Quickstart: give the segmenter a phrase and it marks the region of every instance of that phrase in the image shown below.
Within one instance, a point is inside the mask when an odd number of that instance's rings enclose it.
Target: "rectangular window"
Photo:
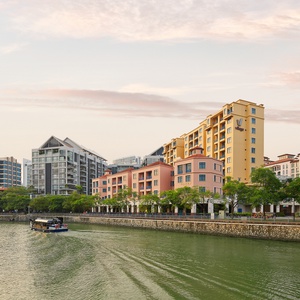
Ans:
[[[183,172],[183,167],[184,166],[181,165],[177,166],[177,172],[178,174],[182,174]]]
[[[227,167],[227,173],[231,173],[231,167]]]
[[[136,186],[136,183],[133,183],[133,187],[135,190]]]
[[[227,128],[227,134],[229,134],[233,131],[232,130],[231,127]]]
[[[255,158],[253,156],[251,159],[251,163],[255,163]]]
[[[255,138],[251,138],[251,143],[254,144],[256,143],[256,139]]]
[[[199,162],[199,169],[205,169],[206,167],[206,162]]]
[[[251,110],[252,114],[256,114],[256,108],[252,108]]]
[[[255,118],[251,118],[251,122],[252,124],[256,124],[256,119]]]
[[[190,175],[186,175],[185,177],[185,181],[188,182],[192,181],[191,180],[191,176]]]
[[[182,176],[179,176],[178,179],[178,183],[181,183],[182,181]]]
[[[255,154],[256,152],[256,150],[253,146],[251,149],[251,153]]]
[[[228,147],[227,149],[227,153],[231,153],[232,150],[231,147]]]
[[[227,138],[227,144],[231,143],[232,141],[231,137]]]
[[[136,179],[137,178],[137,174],[133,174],[133,179]]]
[[[199,174],[199,181],[203,181],[201,182],[206,181],[206,175],[204,174]]]
[[[158,186],[158,180],[154,180],[154,186]]]
[[[190,173],[191,171],[191,163],[187,163],[189,164],[186,164],[186,173]]]
[[[231,157],[228,157],[227,159],[227,163],[231,163]]]
[[[251,128],[251,132],[252,134],[256,134],[256,128]]]
[[[154,175],[156,175],[157,177],[158,173],[158,169],[155,169],[154,171]]]

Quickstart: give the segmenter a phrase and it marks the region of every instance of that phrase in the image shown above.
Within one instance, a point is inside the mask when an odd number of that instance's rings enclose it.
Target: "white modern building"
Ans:
[[[62,140],[52,136],[40,147],[32,150],[32,180],[31,185],[36,189],[38,194],[63,194],[68,195],[80,187],[82,193],[87,194],[92,194],[92,179],[103,175],[106,167],[105,159],[91,150],[79,145],[70,139],[66,138]]]

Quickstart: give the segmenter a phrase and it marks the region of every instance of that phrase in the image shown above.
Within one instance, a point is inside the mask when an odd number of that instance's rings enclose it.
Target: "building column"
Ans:
[[[276,205],[276,213],[279,213],[280,211],[280,205]]]
[[[274,204],[270,205],[270,212],[273,213],[274,213],[274,205],[272,205]]]
[[[192,204],[191,210],[191,214],[193,215],[196,214],[197,208],[197,204]]]
[[[158,205],[158,214],[162,213],[161,212],[161,207],[162,206]]]
[[[208,212],[209,214],[214,213],[214,204],[210,201],[208,201],[207,205],[208,203]]]
[[[178,207],[176,205],[174,211],[175,215],[178,215]]]

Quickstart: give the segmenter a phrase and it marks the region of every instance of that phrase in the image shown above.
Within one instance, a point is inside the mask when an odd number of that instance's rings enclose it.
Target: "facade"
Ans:
[[[237,180],[244,182],[249,182],[251,173],[254,168],[263,166],[264,162],[264,105],[242,100],[236,101],[225,105],[217,112],[210,115],[204,120],[196,128],[164,145],[164,158],[166,163],[173,165],[178,159],[190,156],[194,147],[198,146],[204,149],[203,155],[222,161],[223,165],[223,173],[224,177],[229,176]]]
[[[66,195],[70,194],[74,191],[76,191],[76,187],[81,186],[83,194],[92,194],[92,179],[103,175],[106,167],[104,158],[92,151],[84,147],[77,144],[69,138],[62,140],[52,136],[39,148],[32,150],[32,180],[31,185],[36,189],[38,194],[61,194]]]
[[[222,162],[211,157],[208,157],[202,154],[203,153],[203,149],[199,147],[195,147],[192,155],[186,158],[182,159],[176,161],[174,165],[174,189],[175,189],[187,186],[188,187],[201,187],[204,191],[208,191],[222,195],[223,177],[223,167]]]
[[[144,156],[142,164],[142,166],[146,166],[154,163],[159,161],[163,162],[164,161],[163,152],[163,147],[161,147],[159,148],[150,154],[145,156]]]
[[[171,190],[174,188],[174,174],[173,167],[163,162],[158,161],[154,163],[136,170],[132,170],[132,190],[137,193],[137,195],[155,194],[159,195],[162,191]]]
[[[22,184],[23,186],[28,187],[31,185],[32,181],[32,163],[31,161],[27,159],[23,159],[23,180]]]
[[[285,180],[291,178],[295,178],[300,176],[299,171],[299,157],[300,155],[296,156],[292,154],[284,154],[279,156],[278,155],[278,160],[274,161],[269,161],[265,162],[265,168],[268,168],[272,170],[280,180]]]
[[[0,187],[2,188],[6,188],[16,186],[21,186],[21,164],[16,161],[18,160],[13,157],[3,157],[1,158],[0,159]]]

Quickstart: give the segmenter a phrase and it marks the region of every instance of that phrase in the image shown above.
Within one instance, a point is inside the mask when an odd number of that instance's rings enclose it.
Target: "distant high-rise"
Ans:
[[[219,111],[209,116],[199,124],[199,126],[187,133],[173,139],[164,145],[164,159],[166,163],[173,165],[177,159],[189,157],[193,148],[198,146],[204,149],[204,155],[220,160],[223,164],[223,176],[228,176],[243,182],[249,182],[251,173],[254,168],[263,166],[264,162],[264,106],[261,104],[258,105],[252,102],[243,100],[239,100],[225,105]]]
[[[39,194],[70,194],[78,188],[80,187],[82,193],[87,194],[92,194],[92,179],[103,175],[105,167],[106,167],[104,158],[92,151],[82,146],[80,146],[69,138],[62,140],[52,136],[39,148],[32,150],[32,184]]]
[[[18,160],[12,157],[3,157],[1,158],[0,159],[0,187],[5,188],[16,186],[21,186],[21,164],[16,161]]]

